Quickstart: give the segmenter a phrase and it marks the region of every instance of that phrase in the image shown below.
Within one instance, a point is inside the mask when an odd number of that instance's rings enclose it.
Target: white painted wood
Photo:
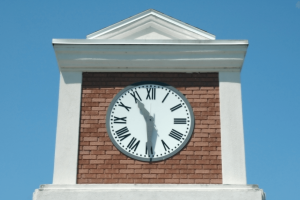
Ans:
[[[246,184],[247,180],[246,179],[245,151],[244,142],[243,122],[242,107],[241,85],[240,80],[240,72],[220,72],[219,75],[220,112],[221,126],[221,137],[222,159],[222,172],[223,184]]]
[[[97,37],[92,39],[106,39],[110,40],[119,39],[125,40],[132,39],[142,39],[144,35],[154,32],[160,35],[160,37],[155,36],[153,37],[147,37],[148,40],[156,39],[160,39],[189,40],[208,40],[209,38],[195,33],[178,26],[154,16],[147,16],[135,22],[120,27]]]
[[[117,23],[88,35],[86,39],[124,39],[135,38],[131,36],[150,27],[160,32],[164,32],[165,34],[169,35],[173,38],[182,39],[189,39],[193,40],[197,39],[204,40],[214,40],[215,36],[207,32],[178,20],[152,9],[150,9]]]
[[[77,172],[77,166],[79,134],[80,120],[81,96],[82,74],[81,72],[61,72],[60,77],[59,100],[58,112],[57,129],[56,137],[55,158],[54,167],[53,184],[76,184]]]
[[[64,200],[68,199],[77,200],[121,200],[154,200],[152,199],[161,200],[171,199],[174,200],[193,200],[197,199],[214,200],[265,200],[265,195],[262,189],[259,189],[257,185],[211,185],[189,184],[115,184],[79,184],[77,185],[41,185],[40,189],[35,190],[33,200]]]
[[[101,44],[115,44],[113,45],[120,44],[126,44],[130,45],[134,44],[147,45],[145,44],[152,45],[201,45],[220,46],[225,45],[223,46],[242,45],[248,45],[248,40],[154,40],[156,39],[150,40],[136,40],[132,39],[124,40],[120,39],[116,40],[102,39],[95,39],[91,40],[87,39],[53,39],[52,41],[53,45],[60,44],[79,45],[86,44],[90,45]]]
[[[85,45],[85,41],[70,41],[68,44],[66,40],[60,42],[56,40],[53,43],[59,67],[61,71],[119,72],[206,72],[231,71],[240,71],[242,67],[247,49],[248,45],[248,41],[243,41],[239,42],[235,41],[228,41],[224,42],[216,41],[208,41],[203,43],[177,44],[139,44],[98,44],[99,40],[94,44],[87,42]]]

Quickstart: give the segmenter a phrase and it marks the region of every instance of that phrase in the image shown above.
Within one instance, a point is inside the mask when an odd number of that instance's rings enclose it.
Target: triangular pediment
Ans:
[[[95,32],[87,36],[87,39],[126,40],[214,40],[215,36],[207,32],[192,26],[168,16],[155,10],[150,9],[108,27]]]

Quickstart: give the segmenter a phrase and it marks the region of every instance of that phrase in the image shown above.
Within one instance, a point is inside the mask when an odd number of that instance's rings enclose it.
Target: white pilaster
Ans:
[[[222,159],[222,168],[223,184],[246,184],[246,172],[245,159],[244,136],[243,127],[242,104],[241,89],[240,76],[240,72],[219,72],[220,102],[220,108],[221,130],[221,137]]]
[[[81,94],[82,76],[82,72],[61,72],[60,77],[59,101],[57,126],[56,141],[55,156],[54,169],[53,184],[76,184],[77,170],[78,150],[79,134],[80,122]]]

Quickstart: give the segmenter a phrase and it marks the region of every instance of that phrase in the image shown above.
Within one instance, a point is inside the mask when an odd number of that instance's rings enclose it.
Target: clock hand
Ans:
[[[152,135],[154,127],[154,119],[146,109],[144,105],[144,104],[139,101],[137,101],[139,109],[140,109],[140,111],[144,118],[146,122],[147,130],[147,148],[148,154],[151,154],[152,140]]]

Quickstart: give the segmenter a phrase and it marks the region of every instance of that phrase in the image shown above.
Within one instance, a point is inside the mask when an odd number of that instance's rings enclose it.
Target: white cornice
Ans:
[[[128,44],[128,45],[132,44],[159,45],[159,44],[164,45],[168,44],[171,45],[248,45],[248,40],[109,40],[95,39],[91,40],[87,39],[53,39],[52,41],[53,45],[62,44],[76,45],[77,44],[90,44],[94,45],[99,44]]]
[[[53,44],[59,67],[61,71],[105,72],[207,72],[230,71],[240,71],[242,67],[248,46],[248,41],[244,40],[240,41],[236,40],[223,40],[181,41],[135,41],[129,41],[81,40],[62,40],[54,39]]]

